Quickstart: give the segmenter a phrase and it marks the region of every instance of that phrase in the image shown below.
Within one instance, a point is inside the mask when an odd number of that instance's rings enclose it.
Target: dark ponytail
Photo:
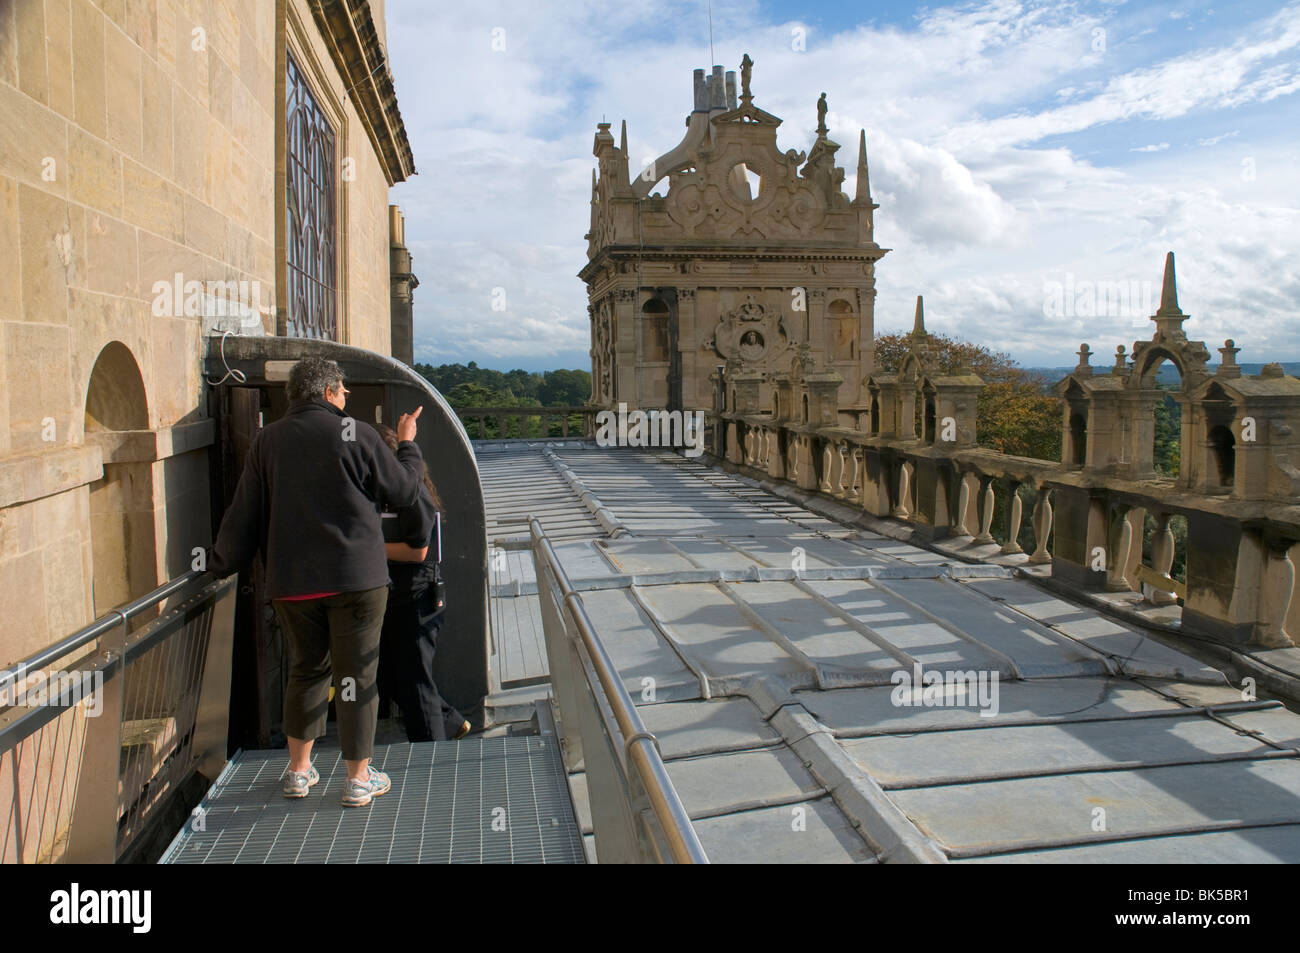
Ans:
[[[439,494],[429,476],[427,464],[422,461],[423,477],[423,482],[429,493],[437,510],[445,512],[445,508]],[[396,454],[399,442],[395,431],[382,423],[378,423],[373,425],[389,448]]]

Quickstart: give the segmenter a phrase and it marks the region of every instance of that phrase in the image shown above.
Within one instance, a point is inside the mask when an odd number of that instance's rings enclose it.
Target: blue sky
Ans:
[[[777,139],[782,150],[812,145],[817,95],[827,91],[830,126],[853,194],[858,129],[867,131],[878,243],[892,249],[877,268],[876,333],[910,328],[913,297],[924,294],[928,327],[1004,350],[1028,366],[1069,366],[1082,340],[1101,358],[1153,333],[1137,292],[1157,295],[1164,252],[1175,251],[1187,333],[1215,348],[1232,336],[1244,362],[1298,359],[1300,348],[1300,2],[981,2],[952,4],[755,0],[713,0],[713,59],[732,70],[746,51],[753,57],[755,104],[785,119]],[[620,4],[587,0],[481,0],[464,9],[417,0],[387,0],[388,45],[399,101],[420,173],[390,193],[405,212],[416,273],[416,360],[509,368],[589,367],[585,286],[575,276],[584,263],[595,123],[627,119],[634,166],[675,146],[691,106],[691,70],[709,66],[708,7],[704,0],[644,0]],[[1099,315],[1053,307],[1052,289],[1091,289],[1107,284],[1133,289],[1132,305]],[[491,309],[495,290],[505,293],[505,311]]]

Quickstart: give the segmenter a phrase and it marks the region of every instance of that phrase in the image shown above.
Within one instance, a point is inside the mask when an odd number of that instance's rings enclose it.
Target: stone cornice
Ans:
[[[64,445],[10,456],[0,460],[0,509],[67,491],[100,479],[103,474],[103,457],[99,446]]]
[[[186,424],[181,424],[157,430],[121,431],[88,431],[85,436],[86,445],[100,448],[104,464],[157,461],[211,445],[215,439],[215,419],[205,418]]]
[[[384,168],[390,185],[403,181],[415,172],[412,151],[398,106],[393,81],[384,50],[375,27],[369,0],[310,0],[310,7],[334,63],[345,83],[368,135]]]
[[[830,262],[875,263],[891,250],[874,244],[866,246],[848,245],[796,248],[785,246],[756,249],[751,245],[742,248],[681,244],[682,245],[656,247],[632,245],[609,245],[599,250],[577,274],[581,280],[590,281],[598,269],[608,262],[626,260],[679,262],[683,259],[734,262],[738,261],[787,262]],[[701,280],[715,276],[698,276]]]

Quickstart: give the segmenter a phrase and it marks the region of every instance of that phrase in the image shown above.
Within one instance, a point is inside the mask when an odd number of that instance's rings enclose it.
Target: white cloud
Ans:
[[[1300,75],[1300,6],[1291,5],[1262,21],[1177,37],[1179,43],[1209,43],[1135,66],[1148,44],[1169,41],[1168,23],[1156,30],[1122,6],[1090,12],[1079,7],[1002,1],[927,10],[911,29],[870,25],[832,35],[809,28],[806,53],[791,50],[793,20],[777,22],[755,2],[714,0],[718,59],[732,64],[747,50],[753,59],[756,104],[786,119],[777,136],[781,149],[811,146],[817,95],[828,92],[830,127],[853,195],[857,129],[867,129],[878,242],[893,249],[877,269],[877,330],[910,328],[915,294],[926,295],[927,325],[1005,350],[1029,364],[1072,364],[1079,341],[1088,339],[1099,356],[1150,332],[1144,317],[1043,318],[1043,284],[1070,273],[1085,281],[1157,281],[1166,250],[1175,250],[1189,334],[1212,342],[1236,337],[1245,360],[1300,354],[1295,328],[1300,299],[1300,150],[1293,140]],[[584,263],[595,123],[627,118],[632,157],[660,155],[679,141],[691,102],[691,69],[709,65],[696,5],[662,0],[612,6],[592,0],[537,5],[486,3],[454,8],[388,0],[389,42],[398,93],[420,174],[391,193],[404,210],[420,283],[415,304],[417,354],[421,359],[537,366],[588,366],[586,289],[576,275]],[[1262,133],[1229,114],[1265,106],[1285,116]],[[491,52],[491,28],[504,24],[506,51]],[[508,310],[491,311],[491,291],[505,288]],[[1107,29],[1108,52],[1093,50],[1094,29]],[[1117,156],[1146,152],[1141,161],[1098,158],[1098,147]],[[1170,141],[1219,148],[1178,151]]]

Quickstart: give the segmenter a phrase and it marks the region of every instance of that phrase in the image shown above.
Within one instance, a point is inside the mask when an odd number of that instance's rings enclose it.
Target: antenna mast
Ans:
[[[711,10],[712,5],[711,0],[708,0],[708,19],[709,31],[710,53],[710,66],[716,59],[714,52]]]

